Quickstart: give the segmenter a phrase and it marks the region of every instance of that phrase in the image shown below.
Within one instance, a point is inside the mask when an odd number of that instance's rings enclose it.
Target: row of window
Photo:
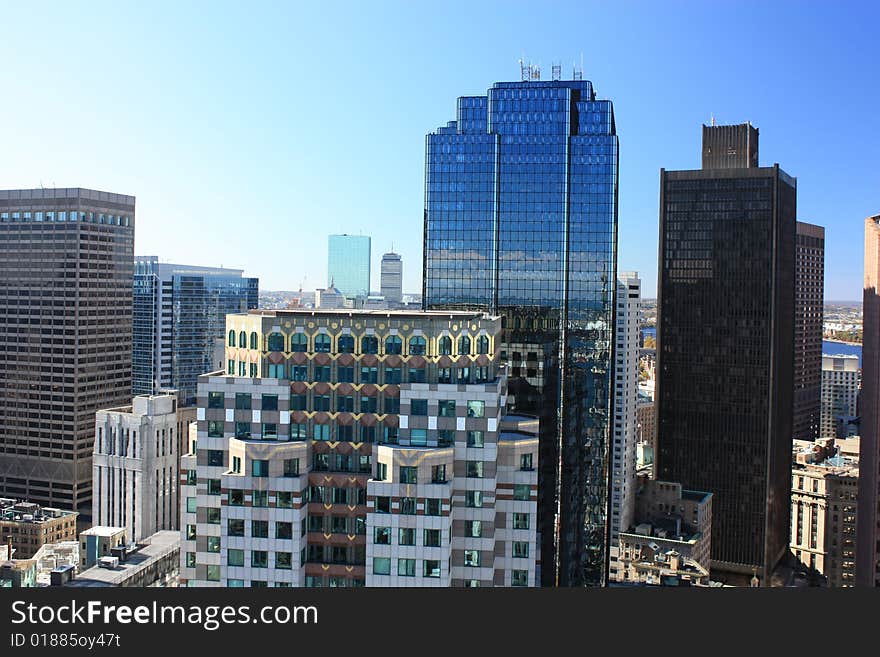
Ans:
[[[89,212],[63,211],[55,211],[21,212],[0,212],[0,221],[25,222],[68,222],[86,222],[110,225],[125,226],[130,226],[130,218],[126,216]]]
[[[332,347],[333,341],[330,335],[323,333],[316,334],[312,342],[311,351],[309,337],[304,333],[294,333],[289,340],[289,352],[304,352],[329,353],[333,351]],[[249,336],[243,330],[237,334],[233,329],[228,332],[228,346],[254,349],[258,349],[259,337],[256,332],[251,332]],[[403,339],[396,335],[390,335],[384,339],[384,355],[403,355]],[[379,354],[380,341],[376,335],[361,336],[359,354]],[[284,334],[277,332],[273,332],[267,336],[267,349],[271,352],[285,352],[287,343]],[[427,339],[422,336],[413,336],[408,341],[408,355],[424,356],[427,352]],[[341,335],[336,342],[336,353],[355,353],[356,339],[350,335]],[[437,355],[453,355],[453,339],[449,336],[442,336],[437,341],[438,350]],[[457,338],[457,355],[471,355],[473,342],[467,335]],[[489,336],[482,335],[475,340],[477,354],[489,354]]]

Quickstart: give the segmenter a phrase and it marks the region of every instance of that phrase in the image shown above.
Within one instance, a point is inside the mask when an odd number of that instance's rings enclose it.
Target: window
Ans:
[[[367,335],[362,337],[361,342],[361,354],[378,354],[378,338],[373,335]]]
[[[398,355],[402,353],[402,341],[400,337],[396,335],[391,335],[386,339],[385,344],[385,354],[396,354]]]
[[[425,529],[423,539],[425,547],[440,547],[441,543],[440,529]]]
[[[420,356],[425,355],[426,351],[426,341],[424,337],[420,336],[415,336],[409,339],[409,355],[416,355]]]
[[[373,560],[373,574],[380,575],[390,575],[390,558],[374,557]]]
[[[331,366],[327,365],[314,365],[314,380],[318,382],[329,382],[331,379]]]
[[[462,366],[457,368],[457,384],[468,384],[471,382],[470,373],[470,368],[466,366]]]
[[[465,507],[478,508],[482,507],[482,491],[465,491]]]
[[[376,468],[376,475],[375,479],[378,481],[387,481],[387,464],[379,462]]]
[[[374,543],[382,545],[391,545],[391,527],[375,527],[374,532]]]
[[[251,568],[268,568],[268,552],[261,550],[255,550],[251,552]]]
[[[400,466],[400,483],[407,484],[417,484],[417,476],[418,468],[414,466]]]
[[[439,355],[452,355],[452,339],[448,336],[442,336],[438,341],[438,351]]]
[[[398,560],[398,575],[400,576],[415,577],[416,559],[402,558]]]
[[[244,550],[238,549],[228,549],[227,552],[227,564],[230,566],[244,566]]]
[[[400,401],[399,397],[395,397],[386,396],[384,399],[384,414],[394,414],[396,415],[400,413]]]
[[[279,491],[276,495],[276,507],[281,508],[293,508],[293,496],[292,492]]]
[[[254,350],[258,349],[259,340],[257,332],[250,332],[250,349]]]
[[[224,401],[225,397],[223,392],[216,392],[212,391],[208,393],[208,408],[224,408]]]
[[[412,497],[402,497],[400,500],[400,513],[407,515],[416,515],[416,498]]]
[[[331,340],[330,336],[326,334],[320,333],[315,338],[315,352],[328,353],[331,351]]]
[[[375,499],[375,509],[377,513],[391,513],[391,504],[390,497],[386,496],[377,496]]]
[[[251,436],[251,426],[250,422],[235,422],[235,437],[242,439],[249,439]]]
[[[292,528],[293,526],[291,522],[276,522],[276,539],[292,539],[293,535]]]
[[[258,460],[256,459],[252,461],[252,477],[269,477],[269,460]]]
[[[212,553],[220,553],[221,550],[220,545],[221,540],[219,536],[207,536],[207,552]]]
[[[531,501],[531,486],[527,484],[515,484],[514,486],[513,499],[520,501]]]
[[[235,398],[235,409],[242,410],[251,410],[252,406],[251,395],[248,393],[236,393]]]
[[[230,489],[228,492],[228,505],[233,506],[244,506],[244,490],[240,489]]]
[[[303,333],[295,333],[291,338],[291,352],[303,352],[307,351],[308,347],[308,337]]]
[[[464,550],[464,566],[469,567],[480,567],[480,552],[477,550]]]
[[[337,395],[337,412],[354,412],[354,397],[351,395]]]
[[[529,558],[529,543],[522,541],[514,541],[512,544],[512,556],[515,558]]]
[[[186,567],[191,568],[196,568],[196,552],[186,552]]]
[[[247,335],[245,331],[241,331],[239,334],[239,338],[238,345],[241,348],[247,348]]]
[[[477,354],[489,354],[489,340],[488,336],[482,335],[477,338]]]
[[[196,525],[192,524],[188,524],[186,530],[187,528],[186,540],[196,540],[197,535],[196,530]]]
[[[212,495],[221,495],[221,479],[207,479],[207,494]]]
[[[522,454],[520,459],[521,465],[521,470],[528,471],[533,469],[532,457],[532,453],[528,453],[526,454]]]
[[[227,362],[227,374],[232,375],[236,374],[235,373],[235,365],[236,361],[233,359],[229,359]]]
[[[425,559],[423,563],[423,577],[439,578],[441,573],[439,560],[429,560]]]
[[[245,534],[245,521],[242,519],[229,519],[228,522],[227,535],[231,537],[243,537]]]
[[[341,335],[338,340],[337,345],[339,353],[354,353],[354,338],[350,335]]]
[[[414,446],[425,446],[427,443],[427,429],[410,429],[410,444]]]
[[[471,350],[471,339],[467,336],[460,336],[458,343],[458,354],[463,355],[469,355]]]
[[[284,459],[283,464],[283,477],[294,477],[299,476],[299,458],[292,458],[290,459]]]
[[[528,586],[528,570],[511,570],[511,586]]]
[[[415,546],[415,529],[411,528],[401,527],[399,530],[399,539],[398,544],[404,546]]]
[[[483,478],[484,474],[484,462],[480,461],[466,461],[466,477],[471,478]]]
[[[293,440],[303,440],[307,439],[308,435],[308,423],[292,423],[289,425],[290,429],[290,438]]]
[[[187,497],[186,499],[187,509],[186,509],[188,513],[197,513],[197,501],[195,497]]]
[[[196,485],[197,481],[197,470],[185,470],[187,476],[186,485]]]
[[[428,403],[426,399],[412,399],[410,403],[410,415],[417,416],[427,416],[428,412]]]
[[[439,465],[432,466],[432,474],[431,483],[447,483],[446,472],[446,464],[441,464]]]
[[[271,352],[284,352],[284,344],[285,342],[284,337],[281,333],[275,332],[268,335],[268,350]]]
[[[262,520],[253,520],[252,523],[251,536],[254,538],[268,538],[269,532],[269,526],[268,521]]]
[[[313,411],[330,411],[330,395],[321,395],[315,394],[313,398]]]
[[[263,423],[261,435],[263,439],[276,439],[278,435],[276,423]]]
[[[385,367],[384,372],[384,382],[387,384],[397,384],[401,383],[401,368],[397,367]]]
[[[441,500],[438,498],[425,498],[425,515],[432,516],[441,516]]]
[[[484,436],[483,431],[474,430],[476,431],[467,431],[467,447],[483,448],[484,444]]]
[[[437,442],[438,446],[450,446],[454,443],[455,439],[455,431],[447,429],[438,429],[437,432]]]
[[[513,529],[529,529],[529,513],[513,513]]]
[[[331,525],[330,529],[331,533],[342,534],[348,534],[348,518],[345,516],[333,515],[331,518]]]
[[[482,535],[481,531],[482,527],[480,520],[465,520],[465,536],[473,538],[480,538]]]
[[[438,403],[438,413],[440,417],[455,417],[455,400],[440,400]]]
[[[378,408],[378,399],[375,397],[361,396],[360,409],[361,413],[376,413]]]
[[[437,377],[438,383],[450,384],[453,382],[452,375],[452,367],[437,367]]]
[[[426,369],[423,367],[410,367],[408,371],[408,383],[424,383],[426,380]]]
[[[352,441],[354,436],[354,431],[353,426],[349,425],[336,425],[336,439],[340,441]]]
[[[485,416],[485,401],[467,401],[467,417],[480,418]]]
[[[228,334],[228,346],[233,347],[235,347],[235,332],[234,330],[230,330]]]
[[[292,569],[292,552],[275,552],[275,565],[276,569]]]
[[[207,565],[207,569],[206,576],[207,581],[220,581],[220,565]]]
[[[252,507],[268,507],[268,491],[261,491],[254,490],[252,493]]]
[[[219,421],[212,420],[208,422],[208,437],[223,437],[224,431],[224,421]]]
[[[268,364],[268,378],[277,378],[281,379],[285,378],[286,374],[286,364]]]
[[[291,365],[291,379],[294,381],[304,381],[308,380],[308,365]]]
[[[337,381],[340,383],[354,383],[354,366],[337,366]]]
[[[263,411],[278,411],[278,395],[263,394],[261,404]]]
[[[305,411],[307,407],[307,395],[303,394],[293,394],[290,398],[290,406],[291,410],[298,411]]]
[[[362,366],[360,374],[360,383],[378,383],[378,367],[372,367]]]

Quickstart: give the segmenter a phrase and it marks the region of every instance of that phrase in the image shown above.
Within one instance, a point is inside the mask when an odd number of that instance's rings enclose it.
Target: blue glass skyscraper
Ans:
[[[364,297],[370,295],[371,257],[371,238],[367,236],[341,234],[343,235],[330,235],[328,239],[328,286],[334,286],[344,295],[349,298]]]
[[[172,388],[180,390],[182,403],[194,404],[198,376],[223,367],[214,361],[215,342],[225,337],[225,314],[245,312],[258,306],[258,278],[242,278],[242,270],[159,263],[156,256],[136,257],[134,276],[132,380],[133,394],[156,394],[159,390]]]
[[[607,575],[610,435],[617,227],[618,147],[612,102],[597,99],[590,81],[530,81],[495,83],[485,96],[459,97],[456,119],[426,137],[424,300],[426,308],[473,308],[498,313],[504,317],[502,356],[508,361],[510,407],[516,411],[541,417],[539,500],[542,583],[563,586],[604,584]]]

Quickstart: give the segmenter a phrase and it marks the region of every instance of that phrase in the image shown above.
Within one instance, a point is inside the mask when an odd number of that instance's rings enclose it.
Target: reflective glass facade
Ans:
[[[480,308],[504,316],[502,354],[509,363],[511,405],[514,411],[541,416],[539,506],[543,585],[604,584],[607,569],[608,453],[611,412],[610,386],[616,261],[618,145],[611,101],[597,100],[590,81],[498,82],[483,96],[459,97],[456,119],[427,136],[423,297],[426,308]]]
[[[133,330],[133,394],[155,394],[161,389],[175,388],[182,392],[182,403],[194,404],[198,375],[219,369],[214,361],[215,340],[225,338],[225,314],[243,312],[258,307],[258,278],[242,278],[241,270],[210,268],[160,263],[156,257],[137,257],[135,264]]]
[[[328,241],[328,286],[337,288],[345,297],[352,298],[360,296],[365,297],[370,294],[370,274],[371,238],[367,236],[344,235],[330,235]]]

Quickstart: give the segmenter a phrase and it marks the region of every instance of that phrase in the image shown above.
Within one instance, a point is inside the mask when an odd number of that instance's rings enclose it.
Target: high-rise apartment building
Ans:
[[[380,278],[380,292],[387,302],[391,304],[398,304],[402,303],[402,259],[400,255],[393,252],[389,252],[382,255]]]
[[[371,238],[367,236],[340,234],[342,235],[330,235],[328,239],[328,287],[335,287],[347,298],[365,297],[370,294],[371,256]]]
[[[30,559],[38,552],[43,545],[60,541],[76,540],[77,534],[76,524],[78,513],[73,511],[43,507],[34,503],[11,499],[0,498],[0,545],[6,548],[12,547],[13,552],[7,558]]]
[[[795,284],[795,329],[793,438],[803,440],[815,440],[819,437],[824,303],[824,228],[802,222],[797,222]]]
[[[860,586],[877,586],[880,582],[880,499],[880,477],[878,471],[880,467],[880,361],[880,214],[865,219],[864,258],[862,384],[860,403],[860,470],[858,497],[856,582]]]
[[[859,367],[859,357],[855,355],[823,355],[821,360],[822,364],[821,377],[821,413],[820,430],[821,438],[833,438],[837,437],[839,419],[843,418],[843,422],[858,416],[858,402],[861,379],[861,371]]]
[[[509,405],[513,411],[540,415],[540,486],[541,580],[546,585],[602,584],[606,581],[608,564],[613,370],[614,301],[616,289],[618,146],[612,102],[598,99],[590,81],[539,81],[532,77],[524,82],[496,82],[485,95],[459,97],[456,119],[427,136],[426,147],[423,302],[427,309],[464,308],[483,310],[504,316],[501,353],[509,366]]]
[[[179,460],[181,447],[189,447],[186,435],[181,437],[176,394],[155,396],[136,396],[127,407],[101,410],[96,413],[93,470],[92,522],[96,525],[123,527],[130,541],[137,542],[161,530],[178,530],[179,504],[178,498]]]
[[[200,377],[197,430],[181,465],[181,584],[195,586],[535,586],[539,553],[536,538],[537,504],[537,418],[504,415],[508,379],[498,362],[501,319],[476,312],[334,311],[282,310],[227,316],[228,331],[248,336],[246,347],[227,347],[228,374],[217,372]],[[257,366],[255,375],[236,376],[240,363]]]
[[[80,188],[0,190],[0,363],[0,495],[22,498],[41,504],[90,513],[94,416],[96,409],[123,405],[131,394],[132,279],[135,197]]]
[[[619,272],[617,281],[614,380],[614,411],[611,466],[611,492],[609,568],[609,580],[617,580],[618,556],[618,539],[621,531],[627,531],[633,521],[636,506],[638,422],[637,416],[640,339],[641,282],[637,272]]]
[[[661,172],[657,374],[657,449],[654,472],[657,479],[679,482],[687,489],[713,493],[712,564],[713,576],[749,581],[754,574],[764,586],[788,547],[794,365],[796,182],[777,166],[757,167],[757,129],[747,125],[704,127],[703,161],[713,165],[720,148],[727,168]]]
[[[225,336],[225,317],[227,313],[244,312],[258,306],[258,278],[242,278],[242,270],[159,263],[157,256],[144,256],[135,259],[134,286],[132,394],[137,395],[153,395],[169,389],[179,390],[183,404],[194,404],[198,375],[215,370],[213,359],[215,340]]]

